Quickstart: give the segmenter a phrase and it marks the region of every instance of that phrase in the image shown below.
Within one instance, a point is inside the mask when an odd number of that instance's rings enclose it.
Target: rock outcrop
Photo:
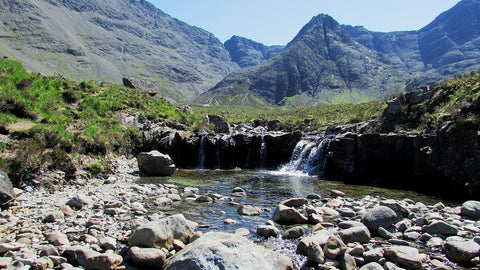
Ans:
[[[173,174],[175,170],[175,165],[172,159],[167,155],[163,154],[156,150],[148,152],[142,152],[137,155],[138,166],[141,172],[147,175],[152,176],[169,176]]]
[[[3,208],[8,207],[8,206],[15,198],[14,192],[13,191],[13,187],[8,176],[4,171],[0,170],[0,207]]]
[[[237,36],[233,36],[224,43],[225,48],[229,53],[233,62],[237,63],[241,68],[245,68],[258,65],[265,62],[280,53],[284,48],[284,46],[267,46],[249,39]]]
[[[147,130],[143,132],[144,139],[137,147],[136,151],[150,151],[155,149],[170,156],[179,168],[233,169],[237,167],[242,168],[277,168],[282,164],[287,163],[296,144],[302,137],[302,133],[272,133],[262,134],[237,132],[232,134],[197,134],[186,131],[185,132],[163,127],[153,127],[146,125],[141,125]],[[262,151],[262,144],[264,148]]]
[[[349,133],[340,135],[330,142],[326,149],[325,174],[332,179],[340,179],[354,183],[378,184],[396,188],[402,188],[449,197],[455,199],[477,198],[480,193],[480,183],[475,179],[480,179],[480,172],[472,165],[480,163],[480,146],[476,129],[454,125],[445,127],[436,134],[425,135],[415,134],[359,134]]]

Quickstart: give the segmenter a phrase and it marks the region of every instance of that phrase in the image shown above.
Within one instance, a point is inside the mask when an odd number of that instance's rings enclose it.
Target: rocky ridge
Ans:
[[[480,28],[479,18],[480,2],[476,0],[465,0],[438,16],[432,23],[417,31],[410,31],[385,33],[373,32],[359,26],[341,25],[328,15],[318,15],[308,23],[277,57],[252,69],[238,71],[229,75],[201,97],[198,101],[228,103],[228,100],[221,95],[237,96],[250,95],[272,104],[282,104],[292,98],[307,100],[304,105],[311,105],[321,102],[337,103],[348,102],[359,102],[363,100],[383,98],[405,89],[410,92],[415,86],[433,84],[457,74],[461,74],[479,69],[478,33]]]
[[[2,47],[0,54],[19,60],[29,69],[51,75],[60,74],[70,79],[81,80],[103,80],[121,83],[123,77],[131,77],[145,79],[154,83],[160,93],[174,100],[184,100],[195,96],[207,90],[227,74],[239,67],[231,62],[229,53],[225,50],[223,45],[213,34],[175,19],[164,13],[146,1],[128,0],[86,1],[61,1],[57,0],[21,1],[7,0],[0,3],[2,14],[0,25],[0,43]]]
[[[280,104],[287,98],[299,95],[304,95],[316,101],[320,101],[337,103],[342,100],[359,102],[363,100],[383,97],[400,91],[393,86],[400,83],[411,76],[408,70],[401,62],[381,53],[369,49],[357,42],[343,29],[341,25],[328,15],[322,14],[312,19],[287,46],[280,55],[257,67],[232,73],[201,97],[200,100],[216,98],[221,102],[221,95],[246,95],[250,93],[271,104]]]
[[[284,46],[267,46],[249,39],[237,36],[233,36],[228,40],[224,44],[225,48],[230,54],[232,61],[238,64],[242,68],[244,68],[258,65],[265,62],[270,59],[279,54],[284,48]]]

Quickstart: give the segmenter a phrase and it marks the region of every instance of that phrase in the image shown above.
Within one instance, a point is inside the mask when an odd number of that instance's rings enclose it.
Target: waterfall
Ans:
[[[293,173],[310,174],[308,175],[317,174],[315,175],[321,174],[324,166],[325,157],[324,153],[324,149],[326,145],[332,138],[323,136],[314,137],[310,136],[305,138],[298,142],[292,154],[290,161],[279,170],[280,173]]]
[[[267,146],[265,140],[265,136],[263,133],[261,136],[261,146],[259,152],[260,152],[259,155],[260,163],[259,163],[261,167],[264,167],[266,162],[267,155],[266,150],[267,150],[266,148]]]
[[[198,166],[199,169],[204,169],[205,167],[205,149],[206,139],[206,135],[202,135],[200,141],[200,147],[199,145],[198,155],[199,159]]]
[[[215,138],[215,145],[216,161],[216,169],[220,169],[220,142],[221,138],[218,134]]]

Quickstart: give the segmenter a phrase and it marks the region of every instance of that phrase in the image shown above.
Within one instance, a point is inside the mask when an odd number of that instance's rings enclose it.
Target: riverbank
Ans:
[[[409,269],[442,269],[466,267],[480,268],[479,250],[480,234],[480,221],[466,215],[461,206],[446,206],[441,202],[429,205],[409,199],[395,200],[371,196],[352,198],[336,191],[326,195],[310,194],[305,198],[274,202],[275,207],[260,205],[247,206],[241,203],[255,191],[240,185],[235,189],[219,192],[212,190],[206,193],[195,187],[169,184],[139,184],[135,159],[119,159],[114,162],[115,174],[102,179],[92,179],[80,186],[66,185],[59,190],[31,189],[17,190],[17,198],[13,206],[1,212],[1,223],[0,266],[9,269],[44,269],[48,268],[65,269],[154,269],[146,266],[155,261],[156,269],[161,269],[160,265],[166,264],[166,269],[172,269],[183,260],[198,258],[210,258],[207,251],[222,243],[226,246],[220,253],[225,260],[217,258],[216,264],[230,265],[241,263],[228,256],[237,247],[245,245],[251,249],[260,245],[261,252],[275,258],[274,263],[287,269],[293,265],[299,268],[305,263],[316,269],[352,269],[353,262],[358,267],[366,264],[377,267],[376,263],[387,269],[394,269],[394,264]],[[173,209],[180,201],[201,205],[231,205],[238,209],[238,220],[244,215],[260,215],[267,218],[266,222],[255,229],[234,230],[241,235],[247,235],[248,240],[239,240],[238,236],[218,235],[217,229],[206,228],[206,223],[195,220],[188,222],[171,211],[152,212],[152,205]],[[171,244],[151,249],[133,249],[131,235],[138,233],[140,225],[163,223],[166,217],[181,220],[177,227],[168,229],[165,235],[172,234]],[[254,261],[244,269],[256,264],[258,269],[270,269],[265,262]],[[173,236],[178,227],[183,228],[182,237]],[[275,250],[277,255],[271,255],[264,247]],[[291,213],[301,220],[292,222]],[[149,243],[141,242],[134,244],[148,247]],[[474,207],[471,213],[479,213]],[[200,230],[206,233],[202,239]],[[272,236],[267,240],[262,240],[265,236]],[[248,248],[242,251],[248,256]],[[199,245],[206,250],[198,250]],[[235,221],[225,219],[226,223]],[[192,248],[199,252],[193,253]]]

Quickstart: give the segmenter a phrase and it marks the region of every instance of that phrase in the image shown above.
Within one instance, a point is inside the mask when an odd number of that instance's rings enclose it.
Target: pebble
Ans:
[[[399,266],[406,269],[448,269],[455,263],[470,264],[475,268],[480,268],[480,222],[476,216],[476,200],[457,207],[447,207],[442,202],[430,206],[407,199],[399,201],[370,196],[356,199],[335,193],[335,199],[328,198],[322,199],[320,195],[311,194],[304,198],[294,198],[280,202],[274,214],[268,212],[266,206],[252,207],[262,216],[252,217],[258,220],[269,216],[268,225],[257,226],[256,234],[265,238],[282,236],[283,239],[273,240],[290,243],[291,239],[300,239],[294,241],[297,245],[287,247],[307,256],[307,262],[318,265],[321,261],[325,269],[332,266],[350,269],[354,264],[361,269],[399,269]],[[82,187],[82,192],[78,194],[78,187],[67,186],[53,194],[41,189],[22,191],[11,209],[0,212],[0,268],[16,269],[77,269],[72,264],[88,269],[116,269],[133,268],[131,261],[123,262],[128,249],[124,244],[130,233],[139,226],[166,216],[163,212],[148,214],[152,206],[169,207],[182,198],[215,203],[224,203],[226,207],[239,204],[219,194],[203,194],[196,188],[183,188],[181,197],[177,186],[168,184],[139,185],[134,182],[135,176],[124,174],[99,186],[87,185]],[[163,263],[171,256],[185,247],[185,243],[177,241],[170,250],[160,250],[160,259]],[[271,220],[295,226],[311,222],[318,224],[305,231],[306,226],[288,227],[279,226]],[[148,266],[136,262],[137,268],[162,269],[160,263]],[[249,237],[250,231],[245,228],[235,229],[236,234]],[[386,216],[375,217],[373,222],[369,219],[381,207]],[[231,191],[241,196],[246,199],[246,191],[239,187]],[[201,232],[196,232],[184,242],[193,242],[201,236]],[[234,219],[225,219],[225,224],[236,224]]]

